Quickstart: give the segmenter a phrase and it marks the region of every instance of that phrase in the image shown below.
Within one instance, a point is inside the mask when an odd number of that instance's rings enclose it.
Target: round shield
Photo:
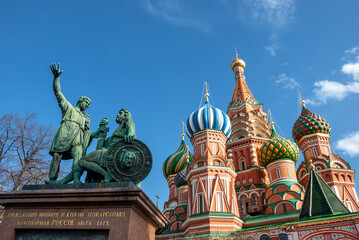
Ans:
[[[152,167],[152,155],[148,147],[144,143],[137,139],[135,139],[129,143],[122,140],[116,143],[109,149],[107,157],[105,160],[105,164],[108,172],[115,180],[120,182],[127,181],[131,181],[136,184],[140,182],[145,179],[148,175]]]

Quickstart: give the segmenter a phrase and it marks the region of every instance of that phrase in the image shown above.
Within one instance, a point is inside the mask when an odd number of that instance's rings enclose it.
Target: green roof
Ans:
[[[310,217],[332,214],[347,213],[351,213],[342,202],[336,195],[319,175],[314,169],[310,173],[305,195],[299,219],[302,219]]]

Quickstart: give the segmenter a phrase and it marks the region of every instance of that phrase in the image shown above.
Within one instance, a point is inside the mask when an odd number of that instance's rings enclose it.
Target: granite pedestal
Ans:
[[[59,186],[47,185],[27,186],[21,191],[0,194],[0,205],[5,207],[4,219],[0,227],[0,240],[31,240],[35,239],[50,240],[83,240],[107,240],[130,239],[137,240],[154,239],[156,229],[169,223],[166,218],[141,189],[130,183],[101,183],[99,184],[72,184]]]

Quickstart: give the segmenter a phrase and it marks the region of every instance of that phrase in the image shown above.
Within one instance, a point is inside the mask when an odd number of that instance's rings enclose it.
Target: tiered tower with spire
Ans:
[[[358,223],[359,213],[349,213],[359,211],[359,202],[354,183],[354,172],[346,161],[331,152],[330,145],[330,126],[324,118],[308,110],[302,101],[303,109],[293,128],[293,138],[304,155],[304,159],[297,171],[295,165],[299,157],[299,150],[296,144],[282,137],[276,132],[273,122],[269,124],[266,113],[250,91],[244,76],[245,62],[236,56],[231,66],[235,76],[235,88],[226,114],[210,104],[208,90],[205,95],[206,99],[204,106],[193,112],[187,120],[186,130],[193,146],[193,157],[184,143],[184,134],[179,149],[167,158],[163,166],[163,172],[170,190],[169,200],[164,205],[164,212],[170,223],[165,229],[158,229],[156,240],[181,239],[251,239],[257,240],[270,239],[289,239],[308,240],[316,238],[321,239],[359,239]]]
[[[354,172],[348,163],[337,155],[333,154],[330,147],[330,139],[331,129],[329,123],[321,116],[312,112],[305,106],[305,102],[302,100],[302,110],[301,114],[295,123],[292,130],[292,135],[294,140],[298,145],[304,156],[305,161],[301,163],[301,164],[297,171],[297,175],[300,183],[304,186],[306,186],[309,178],[309,161],[312,161],[315,169],[332,189],[346,206],[347,206],[350,211],[359,212],[359,201],[355,187],[354,180]]]
[[[239,214],[234,185],[236,175],[233,164],[227,159],[226,148],[226,143],[231,131],[231,124],[227,115],[219,109],[213,107],[208,100],[209,94],[205,93],[206,100],[205,105],[190,115],[187,122],[187,133],[191,140],[194,151],[194,155],[192,163],[188,165],[187,170],[188,192],[188,207],[187,209],[188,217],[184,225],[187,229],[185,236],[190,236],[194,234],[229,233],[242,227],[242,222],[239,218]]]
[[[261,147],[268,139],[271,133],[270,127],[267,118],[267,113],[263,111],[263,107],[254,97],[247,85],[244,73],[246,63],[241,59],[239,59],[237,53],[235,60],[232,62],[231,67],[235,75],[235,86],[231,102],[230,101],[227,113],[232,124],[232,133],[227,144],[227,151],[237,173],[235,186],[239,203],[240,212],[240,216],[243,217],[249,214],[253,215],[258,214],[265,210],[264,201],[264,194],[266,190],[266,185],[270,183],[266,171],[258,161],[258,152]]]
[[[165,203],[163,212],[168,219],[170,220],[170,224],[166,230],[171,233],[175,235],[183,230],[182,224],[187,217],[186,211],[187,209],[187,187],[185,183],[185,179],[183,182],[183,173],[186,169],[185,167],[192,161],[193,155],[189,151],[185,144],[184,137],[184,132],[182,135],[182,140],[178,149],[164,161],[163,168],[162,168],[164,177],[165,177],[168,183],[169,191],[169,199]],[[183,184],[182,188],[178,185]]]
[[[271,138],[261,147],[259,157],[259,163],[267,169],[270,180],[270,184],[265,194],[266,202],[266,207],[265,214],[276,214],[297,211],[301,208],[304,195],[303,188],[298,182],[296,175],[296,170],[295,165],[299,157],[299,150],[295,143],[292,143],[291,141],[281,137],[276,131],[274,127],[274,123],[272,121],[272,131]]]

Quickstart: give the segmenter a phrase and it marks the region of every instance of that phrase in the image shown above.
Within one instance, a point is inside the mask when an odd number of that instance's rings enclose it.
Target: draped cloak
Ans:
[[[81,146],[83,149],[83,154],[85,154],[87,148],[90,143],[90,137],[92,132],[88,131],[90,124],[90,119],[89,115],[83,112],[77,107],[73,107],[67,100],[61,92],[58,92],[57,95],[58,104],[62,112],[62,119],[61,124],[56,133],[52,142],[50,150],[50,154],[58,153],[63,155],[61,159],[72,159],[71,150],[73,146]]]

